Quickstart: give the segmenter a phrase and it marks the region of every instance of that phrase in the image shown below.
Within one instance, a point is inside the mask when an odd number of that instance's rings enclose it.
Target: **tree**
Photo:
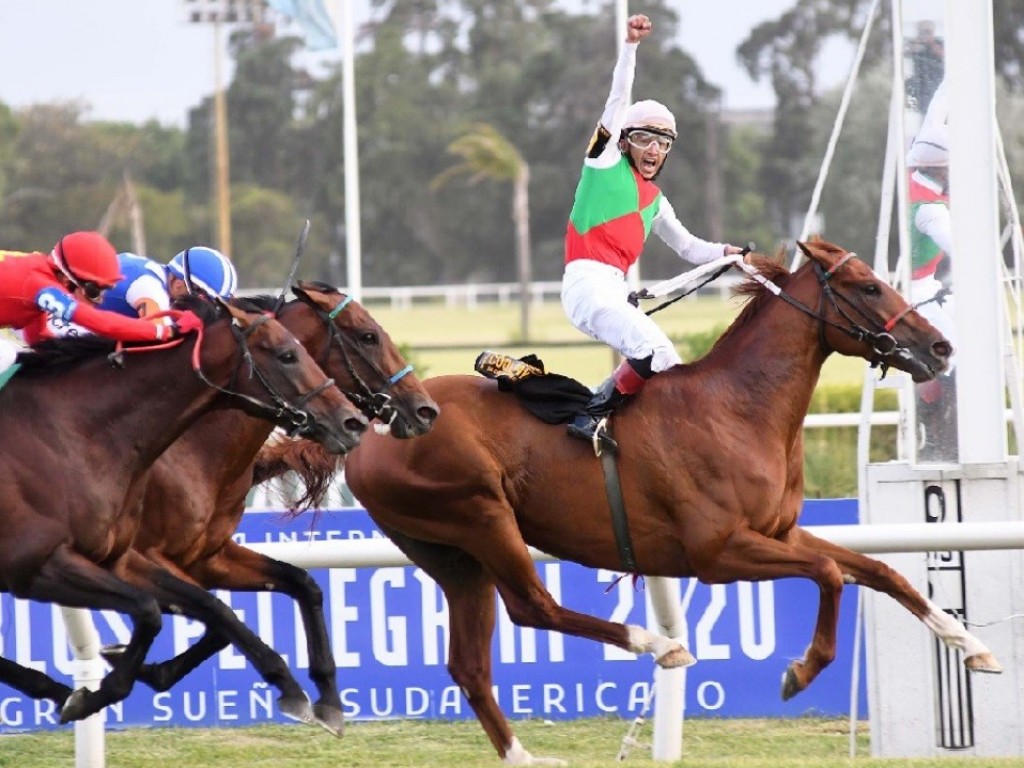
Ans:
[[[529,310],[531,300],[529,286],[532,279],[529,227],[529,166],[512,143],[490,124],[475,123],[449,145],[448,152],[462,158],[462,162],[450,167],[434,178],[431,185],[432,189],[438,189],[456,177],[466,175],[471,186],[485,179],[510,182],[513,190],[511,216],[514,223],[520,295],[520,339],[529,339]]]

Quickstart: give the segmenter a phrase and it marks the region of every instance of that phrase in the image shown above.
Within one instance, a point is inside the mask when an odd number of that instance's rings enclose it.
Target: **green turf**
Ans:
[[[137,729],[107,733],[107,768],[373,768],[389,766],[408,768],[498,768],[502,765],[476,721],[397,721],[350,724],[341,741],[308,726],[269,726],[227,729]],[[846,720],[799,718],[782,720],[690,719],[684,724],[683,759],[671,765],[692,768],[945,768],[968,765],[972,768],[1005,768],[1022,765],[1021,759],[950,757],[931,759],[884,760],[871,758],[866,723],[858,726],[857,759],[849,761],[849,728]],[[630,722],[617,719],[585,719],[551,724],[540,720],[518,721],[513,726],[525,748],[536,756],[556,756],[579,768],[599,768],[623,765],[652,768],[669,764],[652,760],[649,748],[636,746],[623,763],[615,760]],[[74,765],[73,733],[69,729],[58,733],[0,736],[0,768],[51,768]],[[650,744],[651,724],[647,722],[639,733],[639,742]]]

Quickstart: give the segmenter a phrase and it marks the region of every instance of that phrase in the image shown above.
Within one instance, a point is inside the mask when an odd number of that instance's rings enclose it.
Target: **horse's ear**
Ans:
[[[324,291],[320,290],[314,285],[310,283],[303,283],[301,289],[301,295],[308,301],[324,310],[329,312],[333,307],[331,299]],[[293,287],[293,291],[300,292]]]
[[[248,313],[236,307],[226,300],[217,296],[217,301],[231,316],[236,324],[244,328],[248,326],[250,322]]]
[[[300,280],[290,286],[293,294],[300,298],[309,298],[308,291],[309,284],[305,281]]]

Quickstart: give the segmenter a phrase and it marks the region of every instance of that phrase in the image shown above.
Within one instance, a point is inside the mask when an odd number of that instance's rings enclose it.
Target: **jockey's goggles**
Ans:
[[[76,281],[76,285],[80,288],[88,300],[94,302],[99,301],[102,297],[104,292],[112,286],[103,286],[94,281]]]
[[[653,145],[655,150],[662,154],[667,154],[672,147],[675,137],[670,133],[651,128],[626,129],[625,136],[628,143],[638,150],[645,151]]]

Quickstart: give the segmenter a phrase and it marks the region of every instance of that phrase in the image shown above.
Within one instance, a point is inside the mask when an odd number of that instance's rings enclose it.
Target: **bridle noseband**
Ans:
[[[915,308],[909,305],[883,324],[870,317],[847,297],[833,288],[830,280],[842,266],[857,255],[853,252],[848,252],[826,271],[816,260],[813,264],[821,290],[817,312],[811,309],[781,289],[773,290],[777,296],[819,322],[819,345],[826,358],[832,351],[826,340],[826,326],[830,326],[861,342],[869,344],[875,354],[869,363],[873,367],[882,366],[883,376],[887,370],[892,356],[905,349],[891,333],[892,329]],[[826,300],[838,316],[846,321],[847,325],[837,323],[826,316]],[[874,326],[874,331],[864,325]],[[860,320],[854,317],[851,312],[859,316]]]
[[[298,397],[294,403],[290,403],[274,386],[256,364],[247,341],[264,323],[271,319],[271,315],[261,315],[243,330],[233,318],[230,325],[232,334],[238,343],[241,356],[227,387],[222,387],[208,378],[201,368],[200,353],[204,330],[200,329],[193,351],[193,367],[200,379],[210,387],[224,394],[244,400],[254,407],[256,411],[283,427],[288,435],[310,436],[316,427],[316,418],[305,408],[311,401],[335,385],[334,379],[329,378],[309,392]],[[250,378],[257,378],[270,397],[270,403],[233,390],[239,373],[244,363],[248,364]]]
[[[351,296],[346,296],[328,313],[306,297],[301,295],[301,299],[314,310],[327,329],[328,337],[323,353],[319,357],[318,361],[323,365],[333,343],[340,350],[345,367],[352,380],[357,391],[345,393],[346,397],[369,419],[378,419],[385,424],[391,424],[398,414],[392,403],[392,395],[388,393],[400,380],[414,370],[414,365],[408,364],[394,374],[388,374],[379,368],[359,346],[346,339],[334,321],[353,300]],[[363,362],[382,382],[379,390],[372,389],[356,372],[350,355],[350,351],[359,357]]]

